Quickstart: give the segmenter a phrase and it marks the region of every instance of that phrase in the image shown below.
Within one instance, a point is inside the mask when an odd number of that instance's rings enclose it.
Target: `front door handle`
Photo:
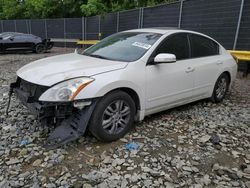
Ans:
[[[188,73],[196,71],[195,70],[195,68],[190,67],[189,66],[185,72]]]

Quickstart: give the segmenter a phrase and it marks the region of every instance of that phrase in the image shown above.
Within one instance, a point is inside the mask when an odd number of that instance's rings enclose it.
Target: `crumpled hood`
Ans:
[[[121,69],[126,67],[127,63],[125,62],[113,61],[102,59],[87,56],[75,53],[71,53],[69,54],[59,55],[38,60],[24,66],[16,72],[19,77],[29,82],[34,83],[39,85],[50,86],[62,81],[78,77],[91,76],[105,72]]]

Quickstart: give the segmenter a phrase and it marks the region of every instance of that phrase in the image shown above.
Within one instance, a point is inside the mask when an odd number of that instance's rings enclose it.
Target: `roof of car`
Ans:
[[[196,34],[212,39],[214,41],[219,44],[216,40],[205,34],[199,32],[188,30],[182,29],[171,27],[153,27],[151,28],[145,28],[135,29],[124,31],[125,32],[145,32],[158,33],[164,35],[170,33],[175,33],[182,32]]]
[[[136,29],[128,30],[128,32],[150,32],[164,34],[168,33],[170,31],[177,31],[175,32],[183,31],[188,32],[192,32],[194,31],[185,30],[177,28],[171,27],[154,27],[150,28],[146,28]]]
[[[19,35],[24,36],[31,36],[36,37],[34,35],[30,34],[15,32],[2,32],[4,33],[0,33],[0,36],[21,36]]]
[[[12,35],[16,33],[14,32],[2,32],[4,33],[0,33],[0,36]]]

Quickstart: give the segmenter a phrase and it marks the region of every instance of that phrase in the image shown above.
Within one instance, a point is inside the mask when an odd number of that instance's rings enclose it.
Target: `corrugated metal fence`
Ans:
[[[120,31],[137,28],[156,27],[176,27],[198,31],[207,34],[220,42],[228,49],[235,49],[243,50],[250,49],[250,0],[244,0],[188,0],[175,3],[162,5],[154,7],[142,8],[106,14],[105,16],[98,16],[78,18],[41,19],[31,20],[4,20],[0,21],[0,32],[13,31],[17,32],[30,33],[37,35],[43,38],[74,39],[83,39],[87,40],[92,39],[98,39],[101,32],[101,38]]]

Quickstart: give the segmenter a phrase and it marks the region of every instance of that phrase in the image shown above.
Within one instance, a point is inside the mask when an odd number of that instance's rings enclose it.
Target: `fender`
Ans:
[[[98,88],[94,86],[97,84],[94,84],[85,89],[84,89],[76,96],[75,100],[87,99],[91,98],[95,98],[102,97],[108,93],[114,90],[121,88],[126,88],[134,90],[137,94],[139,98],[140,102],[140,109],[144,109],[144,103],[142,99],[144,99],[144,96],[142,95],[142,91],[134,84],[132,82],[122,81],[115,81],[117,82],[113,82],[106,85],[102,85],[104,86],[100,88],[97,89],[99,90],[95,90],[92,88]]]
[[[109,92],[116,89],[123,88],[127,88],[131,89],[136,92],[139,98],[140,104],[140,109],[143,110],[145,109],[145,91],[142,91],[144,87],[140,87],[132,81],[136,79],[140,82],[138,82],[141,86],[146,83],[142,80],[145,78],[139,76],[133,75],[126,76],[126,77],[130,79],[125,79],[125,75],[121,74],[124,73],[123,70],[116,70],[118,71],[114,71],[94,76],[95,81],[94,81],[79,92],[75,99],[76,100],[86,99],[95,98],[101,97],[105,95]]]

